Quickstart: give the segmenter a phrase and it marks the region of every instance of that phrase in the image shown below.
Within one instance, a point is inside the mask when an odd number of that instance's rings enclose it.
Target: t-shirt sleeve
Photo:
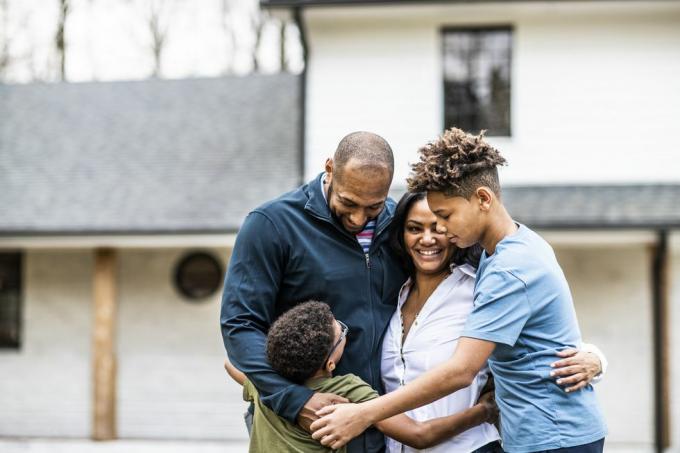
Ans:
[[[490,341],[514,346],[531,314],[531,311],[524,282],[508,271],[493,271],[481,276],[475,291],[474,307],[467,320],[462,336]]]
[[[256,397],[257,399],[257,391],[254,386],[250,380],[246,379],[244,382],[243,387],[243,400],[248,402],[252,402]]]
[[[377,398],[380,394],[367,383],[360,378],[354,375],[348,375],[347,381],[343,388],[342,396],[346,397],[350,402],[359,403]]]

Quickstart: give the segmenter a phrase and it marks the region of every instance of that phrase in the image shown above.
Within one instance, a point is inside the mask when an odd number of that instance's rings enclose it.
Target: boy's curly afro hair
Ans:
[[[505,165],[506,161],[495,148],[488,144],[484,139],[484,130],[477,136],[467,133],[460,129],[452,128],[447,130],[436,140],[427,144],[419,149],[419,161],[411,166],[413,171],[407,180],[409,192],[429,191],[442,192],[450,196],[463,196],[468,200],[480,185],[488,187],[500,197],[500,185],[498,179],[497,166]]]
[[[328,305],[317,301],[309,301],[300,304],[282,314],[272,325],[268,333],[266,348],[268,360],[274,370],[284,377],[296,383],[302,384],[324,365],[325,358],[332,348],[334,337],[334,317]]]

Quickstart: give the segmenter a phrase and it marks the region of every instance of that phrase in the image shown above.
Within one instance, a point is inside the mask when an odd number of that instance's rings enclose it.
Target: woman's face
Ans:
[[[426,198],[413,203],[407,215],[404,230],[404,242],[407,250],[413,261],[416,271],[420,273],[431,274],[439,273],[448,267],[452,255],[455,249],[455,245],[451,244],[444,233],[438,233],[436,228],[437,218],[430,210]]]

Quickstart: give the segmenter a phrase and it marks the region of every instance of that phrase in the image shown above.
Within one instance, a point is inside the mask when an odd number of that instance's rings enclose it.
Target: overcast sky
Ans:
[[[230,15],[223,15],[223,0],[71,0],[71,9],[66,28],[67,57],[66,62],[66,79],[73,82],[99,80],[130,80],[148,78],[153,71],[152,42],[147,19],[152,8],[161,9],[160,22],[167,30],[167,43],[164,49],[161,78],[205,77],[218,76],[228,73],[244,74],[252,70],[252,51],[254,40],[250,19],[257,5],[257,0],[229,0]],[[0,0],[6,7],[6,19],[0,21],[0,40],[4,37],[8,40],[11,63],[4,76],[5,82],[24,83],[34,80],[53,81],[58,79],[58,63],[53,44],[59,15],[59,0]],[[264,30],[260,54],[261,72],[275,72],[279,70],[278,49],[278,21],[272,20]],[[287,49],[292,72],[301,71],[302,59],[297,30],[292,26],[287,29]],[[234,31],[236,42],[231,44],[225,25]]]

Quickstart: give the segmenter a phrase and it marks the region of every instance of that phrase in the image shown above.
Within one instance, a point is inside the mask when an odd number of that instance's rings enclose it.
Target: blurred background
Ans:
[[[0,451],[87,451],[125,445],[125,451],[170,451],[178,445],[188,451],[246,451],[242,394],[221,369],[224,355],[218,318],[222,279],[239,226],[250,209],[316,176],[345,133],[365,129],[384,136],[394,149],[397,165],[392,195],[398,198],[418,148],[452,125],[475,132],[483,129],[510,162],[501,172],[505,200],[514,218],[538,230],[553,245],[572,289],[584,340],[598,345],[610,359],[607,375],[596,388],[609,425],[606,452],[680,452],[680,332],[671,327],[680,323],[680,1],[551,1],[167,0],[0,0]]]

